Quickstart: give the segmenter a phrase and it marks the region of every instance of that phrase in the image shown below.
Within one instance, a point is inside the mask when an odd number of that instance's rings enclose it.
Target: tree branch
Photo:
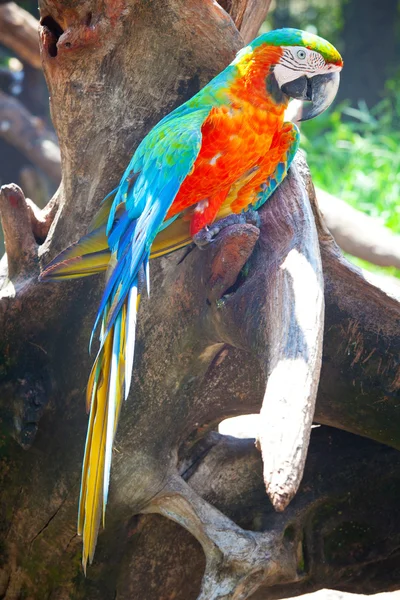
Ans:
[[[400,270],[400,237],[384,226],[377,220],[355,209],[345,202],[321,189],[317,189],[318,204],[328,227],[340,247],[346,252],[380,266],[394,266]]]
[[[0,42],[14,52],[24,61],[36,68],[41,69],[41,62],[38,39],[38,21],[25,10],[13,2],[0,3]]]
[[[250,596],[251,600],[271,600],[312,592],[324,586],[348,592],[370,594],[399,587],[399,514],[396,508],[396,492],[400,479],[400,456],[397,451],[364,439],[326,427],[313,429],[303,480],[298,493],[284,513],[274,513],[271,505],[265,502],[261,462],[252,440],[242,440],[213,434],[186,457],[193,463],[188,479],[191,486],[242,527],[266,535],[284,531],[283,546],[298,566],[290,579],[283,579],[275,585],[268,579]],[[119,593],[128,588],[132,596],[146,599],[167,597],[176,591],[176,600],[195,600],[205,563],[199,545],[180,527],[154,515],[142,516],[123,551],[129,576],[119,579]],[[150,569],[159,576],[151,579],[146,576]],[[105,546],[114,542],[109,534]],[[190,563],[190,573],[184,568]]]
[[[30,165],[26,165],[21,168],[19,174],[19,179],[21,183],[21,188],[24,190],[26,197],[30,198],[39,206],[44,207],[48,201],[48,187],[47,182],[43,173],[35,167]]]
[[[33,117],[25,107],[16,99],[7,95],[0,91],[0,134],[3,139],[20,150],[32,163],[39,167],[50,177],[57,183],[61,180],[61,167],[59,150],[56,141],[51,133],[47,131],[43,122],[38,117]]]
[[[219,0],[219,3],[230,15],[241,34],[243,39],[246,44],[256,37],[262,24],[267,16],[271,0]]]
[[[249,0],[246,8],[240,28],[240,32],[245,42],[248,43],[255,38],[258,34],[261,26],[265,20],[272,0]]]
[[[32,268],[32,264],[37,260],[37,245],[32,232],[29,212],[25,197],[21,189],[14,184],[1,187],[0,194],[0,217],[4,235],[4,240],[8,261],[8,273],[10,279],[24,274]]]
[[[267,384],[259,421],[259,439],[264,465],[264,475],[267,491],[275,508],[282,511],[293,497],[297,490],[302,477],[313,419],[321,366],[324,319],[324,285],[318,239],[315,223],[305,188],[300,179],[290,176],[285,191],[277,189],[270,211],[266,212],[265,235],[269,249],[268,265],[263,264],[265,276],[265,308],[264,325],[265,337],[259,331],[259,316],[253,324],[251,318],[241,325],[248,330],[252,345],[262,360]]]

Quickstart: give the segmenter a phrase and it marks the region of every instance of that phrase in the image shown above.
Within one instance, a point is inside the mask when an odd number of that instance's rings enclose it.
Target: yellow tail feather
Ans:
[[[88,561],[92,562],[102,513],[104,522],[105,500],[104,496],[105,466],[108,413],[110,409],[109,402],[110,395],[114,392],[115,399],[114,414],[113,439],[116,431],[124,394],[125,375],[126,327],[127,306],[125,302],[122,308],[120,339],[118,351],[118,360],[116,386],[115,390],[110,390],[110,380],[115,329],[115,325],[110,331],[96,359],[89,378],[87,390],[87,406],[90,410],[88,429],[82,475],[80,505],[79,504],[78,534],[83,536],[83,554],[82,561],[85,572]]]
[[[93,398],[90,415],[81,486],[80,515],[77,532],[83,535],[83,554],[82,561],[85,572],[88,559],[91,564],[94,555],[101,515],[101,509],[103,501],[103,486],[107,416],[108,406],[107,406],[113,336],[113,328],[106,338],[103,349],[98,358],[101,363],[99,377],[94,381]]]

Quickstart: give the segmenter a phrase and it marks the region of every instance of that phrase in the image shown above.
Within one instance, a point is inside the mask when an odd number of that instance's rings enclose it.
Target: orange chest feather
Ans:
[[[246,106],[241,103],[240,107],[223,107],[213,109],[202,127],[202,145],[191,174],[186,177],[177,196],[173,205],[174,213],[212,196],[229,187],[252,168],[257,165],[268,152],[277,133],[281,130],[283,122],[283,110],[275,106],[269,110],[259,109],[250,104]]]

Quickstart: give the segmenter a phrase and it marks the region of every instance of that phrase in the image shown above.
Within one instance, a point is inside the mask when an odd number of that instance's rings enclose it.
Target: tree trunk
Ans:
[[[102,198],[115,187],[135,147],[157,120],[196,91],[229,63],[243,42],[231,18],[212,0],[69,1],[41,0],[41,38],[43,63],[50,91],[52,115],[60,142],[63,175],[61,187],[42,213],[36,209],[15,185],[2,188],[0,203],[7,253],[0,275],[1,431],[0,594],[9,600],[20,598],[151,599],[216,599],[275,598],[329,586],[367,593],[398,586],[399,573],[397,492],[400,482],[398,407],[400,303],[376,287],[344,260],[321,221],[305,163],[300,155],[288,177],[261,212],[261,228],[240,224],[226,229],[205,252],[190,248],[151,262],[152,298],[141,305],[132,395],[123,407],[115,448],[106,529],[100,534],[95,559],[85,579],[81,566],[81,541],[74,532],[86,422],[83,397],[91,360],[86,353],[103,278],[50,284],[37,283],[39,268],[83,233]],[[224,417],[261,410],[259,443],[265,463],[253,442],[220,436],[212,431]],[[299,492],[284,513],[276,513],[266,495],[262,473],[275,508],[284,509],[298,486],[304,464],[318,384],[316,421],[351,433],[323,427],[313,432],[306,470]],[[325,282],[325,328],[323,322],[322,269]],[[321,378],[320,371],[323,332],[324,338]],[[240,28],[246,27],[243,9]]]

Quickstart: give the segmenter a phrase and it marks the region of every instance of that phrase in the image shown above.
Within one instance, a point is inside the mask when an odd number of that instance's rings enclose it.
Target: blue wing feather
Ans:
[[[201,147],[201,128],[210,110],[208,106],[202,109],[181,111],[158,124],[140,144],[130,162],[121,180],[119,188],[111,207],[107,227],[108,242],[112,253],[116,258],[116,263],[111,268],[94,326],[94,331],[99,323],[107,304],[111,302],[111,308],[108,312],[106,326],[101,336],[102,344],[113,325],[130,289],[137,277],[141,265],[147,270],[146,264],[152,243],[162,225],[166,215],[183,181],[192,168]]]

